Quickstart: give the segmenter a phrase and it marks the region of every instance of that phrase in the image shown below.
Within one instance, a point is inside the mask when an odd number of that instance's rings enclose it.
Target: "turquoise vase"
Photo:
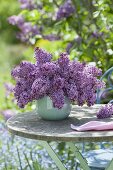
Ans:
[[[36,111],[41,118],[47,120],[62,120],[68,117],[70,113],[71,109],[71,105],[69,100],[66,96],[65,98],[65,102],[64,106],[60,109],[59,109],[53,107],[52,99],[51,101],[50,97],[46,96],[36,101]]]

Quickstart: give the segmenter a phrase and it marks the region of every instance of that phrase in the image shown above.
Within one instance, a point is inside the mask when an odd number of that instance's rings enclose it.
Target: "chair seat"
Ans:
[[[87,161],[89,166],[91,167],[106,168],[108,164],[113,158],[113,150],[111,149],[100,149],[98,150],[94,150],[86,152],[82,154],[83,156]]]

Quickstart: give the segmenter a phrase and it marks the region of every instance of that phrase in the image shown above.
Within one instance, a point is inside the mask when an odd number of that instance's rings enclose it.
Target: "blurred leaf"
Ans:
[[[113,50],[112,49],[108,49],[107,52],[109,55],[113,55]]]
[[[101,11],[97,11],[93,13],[93,17],[96,18],[99,16],[100,12]]]

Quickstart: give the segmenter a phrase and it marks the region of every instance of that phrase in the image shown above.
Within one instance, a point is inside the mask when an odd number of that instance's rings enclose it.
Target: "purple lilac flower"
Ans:
[[[16,85],[14,89],[14,93],[15,97],[17,100],[18,106],[23,108],[28,103],[34,100],[36,100],[45,96],[49,96],[52,100],[53,104],[54,107],[59,108],[59,109],[63,107],[65,101],[65,97],[67,97],[72,101],[76,101],[78,105],[82,106],[83,104],[87,103],[88,107],[94,104],[96,100],[96,92],[97,88],[102,88],[104,87],[104,83],[97,78],[100,74],[102,72],[98,68],[90,66],[85,63],[81,63],[77,61],[70,61],[67,53],[62,53],[60,54],[60,58],[56,61],[52,61],[52,55],[44,50],[43,50],[38,47],[35,48],[35,53],[36,63],[34,64],[27,62],[23,62],[18,66],[14,69],[12,71],[12,75],[15,79],[16,81]]]
[[[53,106],[59,109],[61,109],[63,107],[65,100],[65,98],[63,90],[58,90],[60,91],[56,91],[51,94],[50,97],[51,98],[53,102]]]
[[[60,7],[57,13],[57,18],[56,16],[57,20],[61,20],[63,18],[67,18],[72,15],[75,11],[75,9],[74,5],[73,5],[71,0],[66,0],[66,2],[62,5]]]
[[[31,90],[32,98],[37,99],[41,98],[42,97],[47,94],[50,86],[50,82],[48,78],[44,77],[41,77],[37,79],[33,82]]]
[[[31,82],[28,80],[25,79],[27,78],[22,78],[18,80],[17,79],[16,85],[14,89],[14,93],[17,100],[21,93],[23,93],[25,91],[26,91],[30,90],[32,86],[33,80]]]
[[[34,71],[30,74],[35,78],[33,79],[36,79],[42,76],[42,74],[39,67],[38,68],[36,63]]]
[[[61,68],[64,68],[68,66],[69,62],[68,54],[66,53],[61,53],[60,56],[59,60],[58,58],[58,63]]]
[[[98,33],[100,32],[93,32],[92,35],[94,38],[98,38],[102,37],[103,33],[103,32]]]
[[[2,111],[2,115],[4,116],[5,120],[9,120],[8,119],[16,114],[13,110],[8,110],[10,109]]]
[[[73,101],[74,101],[78,99],[78,91],[76,85],[71,84],[71,85],[68,91],[67,90],[67,94],[70,100]]]
[[[106,85],[105,82],[102,81],[98,79],[96,79],[95,83],[95,87],[99,89],[101,88],[105,88]]]
[[[72,41],[67,44],[66,51],[68,54],[70,53],[71,49],[75,44],[76,43],[78,45],[80,45],[82,41],[82,38],[79,36],[77,37]]]
[[[42,64],[48,62],[50,62],[52,57],[52,55],[44,50],[38,47],[36,47],[35,50],[35,56],[37,63],[38,64]]]
[[[78,95],[77,103],[79,106],[83,106],[85,103],[85,96],[82,92],[82,89],[80,94],[79,92]]]
[[[106,105],[101,107],[99,111],[97,113],[97,118],[101,119],[104,118],[108,118],[112,116],[113,112],[113,105],[111,104],[106,104]]]
[[[69,70],[70,77],[73,77],[78,79],[79,78],[83,76],[81,75],[80,75],[83,71],[84,67],[84,63],[81,63],[77,61],[74,61],[70,63]]]
[[[34,72],[35,66],[35,65],[29,62],[25,61],[24,60],[21,64],[12,70],[11,75],[15,78],[27,78],[28,80],[28,75],[29,77],[32,72],[33,70]]]
[[[39,31],[36,25],[33,25],[29,22],[25,22],[19,27],[24,34],[27,34],[32,33],[33,35],[34,37],[34,35],[39,33]]]
[[[24,108],[26,104],[27,105],[31,100],[30,90],[26,91],[23,91],[20,95],[17,101],[18,105],[20,108]]]
[[[51,62],[47,62],[43,64],[40,69],[42,74],[46,76],[53,76],[53,75],[58,73],[59,69],[59,68],[55,63]]]
[[[55,91],[62,89],[63,89],[65,81],[65,79],[60,77],[61,76],[56,76],[58,75],[54,76],[54,78],[52,84],[52,89]]]
[[[89,66],[89,65],[85,67],[84,72],[86,72],[88,74],[92,74],[94,76],[101,76],[102,74],[102,70],[100,69],[98,69],[94,66]]]
[[[73,43],[71,42],[69,43],[68,43],[66,48],[66,52],[69,54],[72,47],[73,47]]]
[[[68,80],[69,76],[69,63],[70,63],[68,54],[65,52],[66,53],[62,53],[61,52],[60,57],[57,61],[58,66],[59,64],[60,69],[60,73],[59,73],[61,77],[65,78],[65,80]]]
[[[37,27],[37,25],[34,25],[30,22],[25,22],[24,17],[22,15],[14,16],[16,15],[9,17],[8,19],[9,23],[13,25],[17,25],[17,27],[18,27],[20,31],[19,31],[16,36],[19,40],[20,38],[22,42],[31,42],[31,38],[32,40],[36,35],[40,35],[41,34],[40,32],[40,28]]]
[[[14,86],[14,85],[10,83],[5,83],[4,86],[6,90],[6,97],[8,97],[12,92],[13,94]]]
[[[94,92],[90,92],[86,94],[88,95],[87,96],[86,100],[87,104],[89,107],[95,104],[96,98],[96,93]]]
[[[19,27],[24,24],[24,19],[22,15],[17,15],[19,16],[14,15],[8,18],[8,22],[13,25],[17,25]]]
[[[35,76],[31,73],[34,71],[35,65],[26,61],[25,63],[25,61],[23,62],[18,66],[14,69],[12,71],[12,75],[15,79],[16,81],[16,85],[14,89],[14,93],[16,100],[17,98],[17,102],[19,106],[19,107],[23,108],[26,104],[32,100],[31,95],[31,88],[33,83],[35,79],[34,80]]]
[[[20,32],[18,32],[16,37],[19,39],[21,39],[22,42],[28,42],[26,41],[31,42],[29,41],[37,35],[40,35],[40,31],[38,27],[35,25],[33,25],[29,22],[25,22],[19,26]]]
[[[43,38],[49,40],[49,41],[53,41],[60,40],[60,36],[52,34],[48,34],[50,35],[43,35]]]
[[[21,5],[21,9],[27,9],[32,10],[36,8],[37,8],[37,4],[36,4],[35,0],[19,0],[19,1]]]

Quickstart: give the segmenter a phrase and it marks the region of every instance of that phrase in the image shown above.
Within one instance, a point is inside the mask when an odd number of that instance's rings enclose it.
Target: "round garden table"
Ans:
[[[79,132],[72,130],[70,125],[72,124],[76,125],[80,125],[93,120],[97,120],[96,115],[97,110],[99,109],[101,105],[95,105],[91,107],[84,106],[82,107],[77,106],[73,106],[70,116],[66,119],[61,121],[52,121],[42,120],[34,110],[34,112],[22,113],[10,118],[7,122],[8,129],[12,134],[27,138],[38,140],[40,140],[42,145],[43,145],[60,170],[66,170],[65,166],[64,166],[59,158],[55,152],[51,147],[49,143],[49,141],[62,141],[67,143],[70,148],[74,153],[76,157],[79,161],[83,170],[91,170],[88,166],[87,162],[83,157],[79,150],[75,144],[75,142],[86,142],[113,141],[113,130],[105,131],[91,131]],[[113,121],[113,117],[108,119],[104,119],[104,121]],[[97,119],[99,120],[97,121],[103,121],[101,120]],[[108,169],[109,170],[109,166]]]

